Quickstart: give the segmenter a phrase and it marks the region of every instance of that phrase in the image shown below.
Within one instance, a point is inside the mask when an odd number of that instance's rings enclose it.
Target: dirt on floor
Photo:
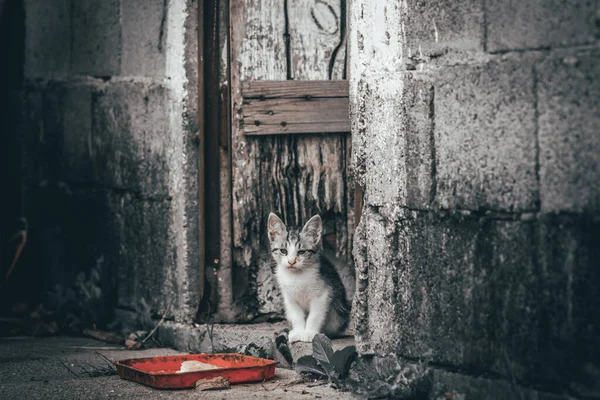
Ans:
[[[182,353],[173,349],[159,348],[136,351],[86,338],[58,337],[44,338],[15,337],[0,339],[0,399],[96,399],[115,398],[151,400],[156,399],[230,399],[305,399],[322,398],[327,400],[352,398],[352,394],[339,391],[324,384],[316,386],[301,381],[297,373],[290,369],[277,368],[275,377],[262,383],[242,384],[232,385],[230,389],[217,391],[181,390],[158,390],[122,379],[118,376],[111,362],[124,359],[178,354]]]

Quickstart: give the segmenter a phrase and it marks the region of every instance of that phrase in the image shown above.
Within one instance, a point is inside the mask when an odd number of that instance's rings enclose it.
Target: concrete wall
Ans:
[[[566,398],[599,395],[600,360],[600,148],[600,32],[598,3],[546,1],[432,1],[428,2],[352,0],[349,7],[351,111],[355,173],[364,193],[364,210],[356,233],[357,293],[355,300],[356,340],[361,357],[353,374],[363,390],[411,398],[417,392],[432,399],[451,391],[470,398]]]
[[[172,300],[176,321],[191,321],[198,304],[197,152],[193,137],[197,131],[196,109],[197,97],[197,3],[192,0],[173,1],[153,0],[25,0],[25,83],[12,94],[14,113],[20,116],[15,123],[24,156],[23,171],[25,212],[30,224],[31,251],[35,253],[32,263],[41,263],[49,289],[55,283],[68,287],[82,271],[88,280],[93,269],[99,270],[98,287],[102,289],[103,307],[134,309],[143,297],[154,313],[161,313]]]

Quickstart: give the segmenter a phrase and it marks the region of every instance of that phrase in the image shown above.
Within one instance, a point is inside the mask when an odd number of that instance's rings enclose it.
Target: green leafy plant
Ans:
[[[330,339],[326,336],[322,334],[317,334],[314,338],[312,343],[313,349],[313,354],[301,357],[297,361],[295,368],[298,373],[318,379],[327,379],[331,383],[338,385],[347,377],[352,363],[356,357],[356,351],[355,346],[348,346],[343,349],[334,352],[332,348]]]

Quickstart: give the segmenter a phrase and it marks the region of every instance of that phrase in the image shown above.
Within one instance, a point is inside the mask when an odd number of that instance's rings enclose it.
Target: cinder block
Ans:
[[[62,180],[74,182],[93,182],[94,178],[92,160],[92,109],[91,96],[92,90],[89,85],[79,85],[75,84],[66,88],[63,101],[63,127],[64,127],[62,140],[61,175]]]
[[[165,70],[166,38],[167,40],[166,23],[167,11],[166,2],[162,0],[146,0],[142,1],[132,0],[122,0],[121,8],[122,16],[121,15],[123,43],[121,74],[127,76],[141,76],[160,77],[164,76]]]
[[[7,118],[2,121],[7,130],[2,132],[19,132],[18,137],[13,137],[12,147],[8,147],[13,151],[18,148],[21,152],[21,155],[12,154],[10,158],[13,163],[22,158],[20,175],[24,186],[37,186],[40,180],[46,179],[43,166],[46,161],[45,158],[46,154],[43,150],[43,143],[40,142],[40,138],[43,134],[43,104],[41,92],[34,89],[29,88],[13,93],[5,109]]]
[[[96,76],[112,76],[120,74],[122,43],[122,34],[120,20],[120,0],[80,0],[71,2],[73,14],[72,19],[72,71],[77,74]]]
[[[166,200],[152,201],[142,199],[126,194],[121,196],[115,196],[111,203],[111,212],[116,220],[115,225],[115,231],[119,236],[120,240],[118,249],[118,271],[115,271],[117,279],[118,306],[125,308],[135,307],[143,299],[153,310],[166,309],[171,300],[175,300],[173,307],[178,315],[184,308],[177,300],[183,296],[178,295],[180,288],[173,287],[177,275],[175,257],[176,252],[175,245],[170,234],[171,210],[171,202]]]
[[[60,179],[61,166],[64,118],[63,114],[65,94],[65,87],[59,84],[55,84],[41,90],[42,106],[42,117],[41,124],[38,129],[39,136],[33,140],[37,142],[38,154],[43,161],[38,166],[44,179],[54,183]]]
[[[564,215],[543,217],[539,225],[537,259],[539,263],[537,298],[539,305],[537,315],[540,325],[537,347],[538,357],[535,364],[539,374],[551,381],[562,381],[573,380],[571,387],[576,388],[576,392],[584,393],[595,386],[591,382],[598,382],[598,374],[589,376],[591,365],[597,365],[597,361],[600,357],[600,323],[597,317],[600,313],[600,270],[597,263],[600,258],[600,220],[582,216],[575,217]],[[596,384],[595,395],[599,394]]]
[[[364,101],[364,154],[363,165],[365,185],[365,200],[367,204],[379,206],[391,203],[406,203],[406,196],[404,191],[406,174],[405,167],[406,163],[403,146],[404,142],[402,132],[403,125],[399,117],[402,113],[402,106],[401,97],[397,95],[403,91],[403,80],[401,75],[396,76],[374,77],[365,77],[365,83],[364,88],[367,96]]]
[[[542,210],[548,212],[568,211],[573,212],[600,212],[600,115],[597,108],[600,103],[600,71],[598,67],[600,60],[600,51],[587,51],[576,53],[556,53],[537,66],[538,84],[541,199]]]
[[[513,376],[517,379],[560,382],[567,384],[583,376],[585,363],[599,358],[599,325],[595,320],[600,310],[596,298],[600,290],[600,276],[594,261],[600,256],[598,242],[600,223],[567,218],[525,222],[519,221],[483,220],[474,216],[420,212],[403,212],[395,218],[366,213],[367,240],[368,282],[368,341],[377,354],[394,354],[410,358],[429,359],[435,363],[492,372],[507,377]]]
[[[401,328],[394,342],[397,354],[410,357],[418,357],[429,354],[434,360],[455,365],[462,365],[466,362],[465,353],[481,352],[480,344],[475,341],[467,345],[472,339],[472,308],[475,303],[472,284],[476,267],[477,241],[483,228],[481,222],[473,218],[447,217],[438,217],[434,215],[413,214],[404,216],[397,224],[395,235],[388,235],[387,241],[398,249],[396,259],[387,265],[394,265],[387,275],[397,275],[397,288],[394,296],[397,302],[394,307],[396,324]],[[369,299],[370,310],[374,310]],[[488,265],[493,260],[487,260]]]
[[[367,204],[379,206],[389,204],[395,204],[418,208],[425,208],[429,206],[432,178],[431,172],[432,168],[432,116],[433,96],[432,84],[427,75],[413,72],[388,76],[366,77],[362,86],[363,91],[363,113],[360,117],[363,128],[355,133],[358,140],[353,145],[362,156],[358,162],[360,171],[363,171],[365,186],[365,200]]]
[[[25,77],[30,78],[43,78],[64,76],[69,74],[71,58],[71,29],[70,0],[51,1],[39,0],[27,0],[24,2],[25,10]]]
[[[94,91],[92,95],[93,122],[92,159],[96,179],[105,185],[132,190],[155,196],[163,196],[169,193],[168,181],[170,176],[168,155],[171,137],[167,134],[168,119],[166,103],[167,90],[157,85],[148,86],[134,83],[112,83],[104,88]]]
[[[397,237],[394,221],[383,217],[378,213],[370,211],[363,214],[361,223],[364,227],[364,236],[366,252],[366,265],[368,269],[368,279],[366,291],[366,299],[368,306],[368,320],[363,322],[369,326],[356,328],[362,333],[357,338],[357,344],[360,348],[365,345],[361,342],[364,338],[368,338],[370,350],[378,354],[387,354],[394,351],[397,346],[397,338],[402,336],[400,332],[401,328],[397,321],[398,310],[396,297],[398,281],[398,276],[395,269],[390,267],[398,262],[397,257],[403,249],[398,248]]]
[[[568,394],[556,394],[547,392],[545,388],[535,389],[527,385],[515,382],[510,376],[486,376],[480,373],[475,375],[466,371],[451,371],[447,368],[429,364],[420,360],[412,360],[391,354],[359,357],[352,366],[349,383],[358,394],[368,398],[395,398],[408,399],[416,398],[439,399],[451,398],[462,399],[494,399],[501,400],[524,399],[557,400],[572,400],[572,396]],[[377,384],[371,383],[377,380]]]
[[[426,73],[406,72],[402,95],[404,127],[403,132],[405,144],[406,166],[407,175],[405,184],[406,196],[406,206],[416,209],[428,208],[432,199],[433,181],[433,146],[434,136],[433,125],[434,89],[432,81]]]
[[[509,377],[493,377],[475,376],[468,374],[440,369],[432,368],[432,373],[429,379],[432,383],[431,387],[430,398],[444,398],[446,393],[456,393],[455,398],[476,399],[495,399],[499,400],[524,399],[555,400],[570,400],[573,398],[568,394],[558,394],[550,393],[543,389],[533,388],[526,385],[517,384]]]
[[[542,0],[517,2],[510,0],[485,1],[486,11],[487,51],[494,52],[511,50],[575,45],[595,42],[600,34],[600,25],[598,25],[598,3],[593,1],[579,0],[567,2],[560,0]]]
[[[536,164],[534,84],[531,61],[527,57],[475,65],[464,65],[441,69],[435,85],[435,134],[437,201],[442,208],[487,209],[510,211],[531,210],[535,208],[538,194],[535,170]]]
[[[88,276],[91,269],[96,266],[97,258],[104,254],[109,257],[112,244],[113,233],[102,229],[113,220],[106,214],[107,200],[105,193],[90,189],[78,190],[64,183],[58,184],[55,180],[44,184],[26,188],[26,201],[27,217],[31,226],[35,226],[31,233],[32,246],[37,250],[33,252],[31,262],[44,264],[47,271],[47,285],[59,284],[66,288],[72,288],[80,271]],[[110,268],[115,264],[105,264],[103,277],[112,276]],[[102,287],[103,296],[110,291],[110,286]],[[108,295],[103,298],[109,302],[112,296]],[[109,321],[98,321],[99,324]]]
[[[483,49],[483,13],[481,2],[477,0],[463,0],[450,2],[441,0],[423,1],[410,3],[407,10],[405,24],[406,24],[407,50],[408,57],[440,55],[449,50],[456,51],[469,51]]]

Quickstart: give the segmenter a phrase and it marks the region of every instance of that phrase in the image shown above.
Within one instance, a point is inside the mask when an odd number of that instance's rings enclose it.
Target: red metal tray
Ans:
[[[224,377],[231,383],[261,381],[272,378],[275,373],[275,367],[276,361],[237,354],[183,354],[185,355],[164,356],[123,360],[115,362],[116,367],[121,378],[130,380],[159,389],[175,389],[194,388],[197,381],[203,379],[209,379],[217,377]],[[184,361],[197,361],[209,364],[215,365],[218,369],[177,373]]]

